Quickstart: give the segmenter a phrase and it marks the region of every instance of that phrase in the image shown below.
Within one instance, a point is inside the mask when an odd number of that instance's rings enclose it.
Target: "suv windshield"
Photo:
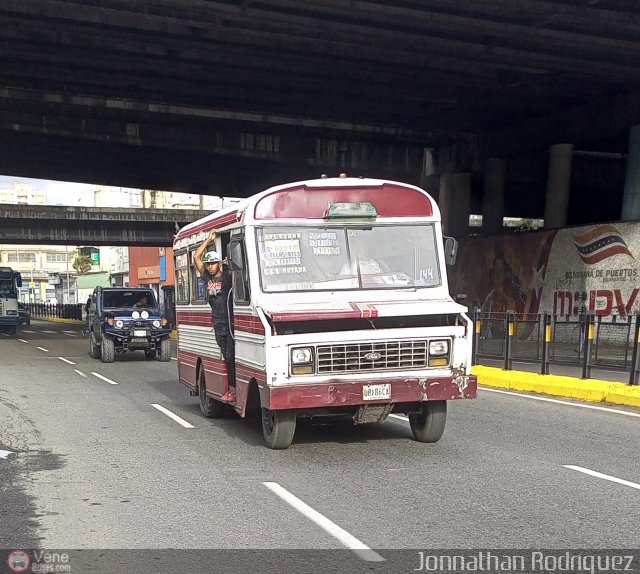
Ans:
[[[410,287],[432,287],[441,285],[433,223],[417,225],[393,225],[363,228],[315,227],[278,227],[258,228],[257,235],[262,290],[267,292],[290,291],[405,288]]]
[[[153,308],[157,307],[154,293],[151,291],[124,291],[104,291],[102,300],[103,308],[107,309],[112,308]]]

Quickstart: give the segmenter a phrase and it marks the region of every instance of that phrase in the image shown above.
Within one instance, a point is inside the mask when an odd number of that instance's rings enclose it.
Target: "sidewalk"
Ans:
[[[472,369],[472,373],[477,375],[479,385],[511,390],[544,394],[595,402],[603,402],[634,407],[640,407],[640,385],[631,386],[627,383],[594,379],[582,379],[578,377],[554,374],[542,375],[538,373],[514,370],[508,371],[501,368],[482,365],[475,365]]]

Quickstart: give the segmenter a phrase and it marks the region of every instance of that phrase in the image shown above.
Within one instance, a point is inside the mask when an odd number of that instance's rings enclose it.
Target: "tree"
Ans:
[[[72,266],[78,274],[83,274],[88,273],[91,269],[92,261],[90,256],[82,255],[78,251],[74,251],[71,255],[73,257],[73,261]]]

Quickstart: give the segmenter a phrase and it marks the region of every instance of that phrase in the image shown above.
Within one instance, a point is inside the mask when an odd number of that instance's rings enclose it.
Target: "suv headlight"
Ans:
[[[120,329],[122,329],[124,325],[124,322],[121,320],[116,320],[115,323],[115,328]]]
[[[141,318],[146,319],[150,316],[149,315],[148,311],[145,310],[140,313]]]
[[[429,346],[429,354],[431,355],[440,356],[447,355],[449,350],[449,345],[448,341],[439,340],[435,341],[430,341]]]
[[[159,329],[161,326],[161,321],[157,320],[154,320],[153,323],[154,328]]]
[[[291,358],[292,364],[307,364],[312,362],[313,357],[311,348],[298,348],[291,351]]]

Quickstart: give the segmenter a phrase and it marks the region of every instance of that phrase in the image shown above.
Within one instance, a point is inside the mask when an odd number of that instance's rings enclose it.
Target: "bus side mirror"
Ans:
[[[229,259],[228,260],[231,271],[244,271],[244,253],[242,241],[236,241],[238,240],[229,242],[229,250],[228,248]]]
[[[17,283],[16,283],[18,288],[22,287],[22,279],[21,275],[18,275],[17,278]]]
[[[445,260],[446,264],[450,266],[454,265],[456,260],[458,248],[458,243],[456,239],[452,237],[445,237],[444,250],[445,256]]]

